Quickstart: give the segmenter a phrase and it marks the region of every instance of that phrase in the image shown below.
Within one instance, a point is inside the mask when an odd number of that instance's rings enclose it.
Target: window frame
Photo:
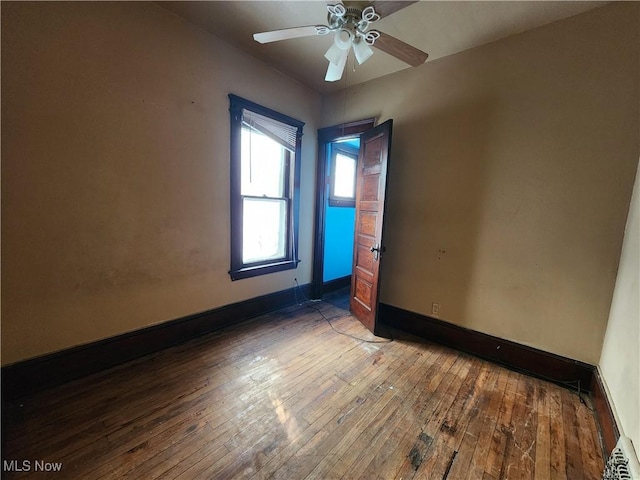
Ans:
[[[230,219],[230,269],[228,273],[233,281],[296,268],[299,262],[298,253],[298,227],[299,223],[301,144],[304,123],[293,118],[233,94],[229,94],[230,108]],[[241,141],[244,110],[255,113],[287,125],[295,130],[295,152],[286,151],[286,169],[288,176],[285,180],[285,194],[288,194],[285,247],[285,256],[281,259],[245,263],[243,259],[243,198],[251,195],[242,196],[241,187]]]
[[[328,203],[330,207],[344,207],[355,208],[356,198],[356,193],[357,171],[359,151],[354,147],[349,145],[337,143],[333,143],[331,146],[331,160],[329,182],[329,188]],[[336,159],[338,154],[341,154],[354,160],[355,166],[354,184],[353,188],[354,194],[353,198],[343,197],[335,195],[336,167]]]

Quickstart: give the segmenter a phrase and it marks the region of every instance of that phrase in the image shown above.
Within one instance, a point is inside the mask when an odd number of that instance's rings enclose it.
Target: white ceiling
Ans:
[[[326,5],[333,2],[309,0],[293,1],[181,1],[157,2],[160,6],[197,25],[249,54],[270,64],[275,68],[321,93],[328,93],[411,67],[379,50],[364,64],[353,69],[353,55],[350,55],[346,73],[340,81],[332,83],[323,81],[328,63],[323,55],[332,42],[331,36],[318,36],[261,44],[253,40],[253,33],[307,25],[326,24],[327,14]],[[429,53],[427,64],[431,61],[555,21],[572,16],[608,3],[602,1],[443,1],[422,0],[376,22],[373,27]]]

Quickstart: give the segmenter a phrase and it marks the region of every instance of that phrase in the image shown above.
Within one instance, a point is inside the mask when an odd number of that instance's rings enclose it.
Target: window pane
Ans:
[[[349,198],[355,198],[355,184],[356,164],[357,162],[354,158],[338,153],[335,158],[336,165],[335,166],[334,191],[334,196]]]
[[[241,160],[241,195],[277,197],[284,197],[285,150],[280,144],[259,132],[243,127],[242,131]]]
[[[243,198],[243,263],[250,263],[285,258],[287,202],[285,200],[257,199]]]

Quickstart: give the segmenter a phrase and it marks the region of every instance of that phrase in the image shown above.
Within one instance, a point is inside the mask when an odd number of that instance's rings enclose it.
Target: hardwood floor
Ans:
[[[513,372],[480,359],[394,331],[394,341],[373,337],[359,322],[338,307],[344,303],[333,301],[291,307],[92,376],[29,397],[4,411],[3,467],[29,465],[30,472],[4,472],[5,478],[63,478],[68,479],[147,478],[356,479],[536,479],[599,479],[604,465],[598,432],[592,411],[575,393],[555,385]],[[36,461],[61,463],[61,472],[36,472]],[[316,309],[329,319],[336,330],[352,336],[337,334]]]

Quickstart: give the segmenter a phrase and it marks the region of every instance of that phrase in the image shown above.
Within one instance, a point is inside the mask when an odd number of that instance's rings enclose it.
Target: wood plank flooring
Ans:
[[[564,479],[599,479],[604,465],[600,439],[589,403],[582,403],[576,393],[396,331],[392,342],[374,337],[336,303],[325,302],[294,306],[86,378],[29,397],[4,411],[3,459],[4,478],[131,479],[269,479],[437,479],[441,480]],[[36,461],[61,463],[60,473],[36,471]],[[27,460],[30,472],[6,471],[10,461],[22,468]]]

